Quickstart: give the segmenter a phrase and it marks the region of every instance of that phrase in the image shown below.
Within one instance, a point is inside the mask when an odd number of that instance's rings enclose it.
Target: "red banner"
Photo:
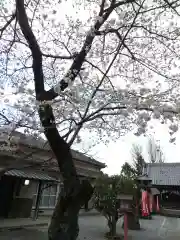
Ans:
[[[142,191],[142,197],[141,201],[142,207],[142,217],[146,217],[149,216],[149,212],[148,201],[148,192],[146,191]]]

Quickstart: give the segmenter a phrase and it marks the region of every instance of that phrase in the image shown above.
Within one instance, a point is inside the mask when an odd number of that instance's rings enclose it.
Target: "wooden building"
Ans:
[[[58,195],[61,190],[62,182],[61,175],[57,163],[49,146],[43,139],[37,139],[29,135],[26,135],[19,132],[13,132],[11,146],[8,146],[6,141],[7,137],[7,133],[1,130],[0,135],[0,217],[29,217],[33,209],[38,207],[40,210],[54,209]],[[75,166],[80,179],[87,178],[93,182],[101,173],[101,169],[106,168],[105,164],[87,156],[75,150],[71,150]],[[38,195],[41,195],[41,199],[37,207]]]

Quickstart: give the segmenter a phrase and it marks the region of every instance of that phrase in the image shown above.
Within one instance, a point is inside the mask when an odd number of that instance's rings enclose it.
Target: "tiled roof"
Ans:
[[[57,181],[56,179],[41,171],[41,172],[27,170],[12,169],[14,170],[10,170],[6,172],[5,171],[5,175],[9,176],[13,176],[22,178],[27,179],[34,179],[48,181]]]
[[[148,163],[144,169],[143,172],[143,174],[147,174],[148,177],[151,178],[152,182],[152,184],[157,185],[161,185],[176,186],[180,186],[180,163]]]
[[[27,135],[17,131],[14,131],[13,134],[14,137],[17,138],[18,138],[18,143],[24,145],[34,148],[38,148],[44,150],[50,151],[51,150],[48,143],[44,139],[40,138],[38,138],[38,139],[30,135]],[[72,149],[71,151],[73,159],[75,159],[83,162],[87,162],[95,165],[101,168],[105,168],[106,166],[105,164],[87,156],[82,153]],[[3,129],[0,129],[0,142],[4,141],[3,140],[3,132],[6,136],[7,132],[3,131]]]
[[[88,162],[101,167],[101,168],[105,168],[106,166],[105,164],[94,159],[89,157],[78,151],[72,149],[71,152],[74,160],[75,159],[86,162]]]

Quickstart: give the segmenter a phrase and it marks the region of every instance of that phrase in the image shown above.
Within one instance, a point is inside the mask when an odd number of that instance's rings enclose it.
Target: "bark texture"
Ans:
[[[108,218],[108,223],[109,231],[108,236],[111,237],[115,237],[116,235],[116,227],[118,219],[117,211],[116,213],[115,211],[114,215],[109,215]]]
[[[60,137],[58,130],[57,130],[53,113],[51,106],[47,104],[40,107],[39,112],[40,119],[43,126],[45,130],[45,135],[54,154],[56,158],[63,178],[64,188],[60,195],[52,217],[48,232],[49,240],[56,240],[60,239],[65,240],[75,240],[77,237],[79,232],[78,221],[78,214],[81,207],[87,201],[91,198],[93,191],[92,187],[88,180],[85,180],[80,183],[73,161],[69,145],[66,143],[62,137]]]
[[[116,226],[117,222],[114,216],[112,216],[112,220],[111,224],[110,233],[111,236],[116,236]]]

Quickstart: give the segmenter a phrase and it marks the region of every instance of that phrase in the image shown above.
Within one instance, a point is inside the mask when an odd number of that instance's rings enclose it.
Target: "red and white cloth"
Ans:
[[[142,197],[141,201],[142,207],[142,217],[146,217],[149,216],[149,208],[148,203],[149,205],[148,200],[148,192],[146,191],[142,191]]]
[[[150,213],[152,213],[154,209],[154,202],[153,195],[151,194],[149,194],[149,203]]]

